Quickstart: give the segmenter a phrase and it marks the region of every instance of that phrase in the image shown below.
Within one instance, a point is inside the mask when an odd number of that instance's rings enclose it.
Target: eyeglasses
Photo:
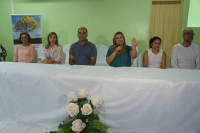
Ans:
[[[21,39],[27,39],[29,37],[21,37]]]
[[[194,36],[196,34],[194,33],[184,33],[184,35],[187,34],[185,35],[190,35]]]

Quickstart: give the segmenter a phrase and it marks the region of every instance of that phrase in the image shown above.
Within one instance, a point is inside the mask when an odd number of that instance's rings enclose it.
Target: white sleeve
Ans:
[[[46,52],[45,53],[45,48],[44,46],[41,59],[42,61],[46,59],[47,59]]]
[[[200,69],[200,47],[198,47],[196,60],[196,65],[195,69]]]
[[[61,63],[61,59],[63,55],[62,45],[61,47],[59,44],[58,49],[58,54],[56,58],[55,57],[55,61],[58,63]]]
[[[171,64],[172,68],[179,68],[178,63],[178,54],[176,45],[175,45],[172,50],[171,59]]]

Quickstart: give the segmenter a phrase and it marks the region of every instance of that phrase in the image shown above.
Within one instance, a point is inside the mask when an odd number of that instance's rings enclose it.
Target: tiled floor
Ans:
[[[48,130],[40,129],[32,129],[28,128],[16,127],[9,127],[5,126],[7,127],[3,126],[0,126],[0,133],[46,133],[47,131]],[[49,133],[49,131],[47,132]]]

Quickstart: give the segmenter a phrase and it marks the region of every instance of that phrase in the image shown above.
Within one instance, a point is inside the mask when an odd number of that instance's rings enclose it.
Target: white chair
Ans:
[[[109,48],[105,45],[101,44],[97,44],[96,46],[97,50],[97,55],[96,66],[108,66],[108,63],[106,61],[106,56],[108,49]]]
[[[35,58],[34,63],[37,63],[38,61],[38,53],[36,49],[35,52]]]
[[[61,60],[61,64],[65,64],[66,57],[66,53],[63,51],[62,57]]]
[[[69,52],[71,45],[72,44],[68,44],[64,46],[63,49],[63,56],[66,56],[65,57],[65,65],[69,65]],[[64,54],[65,54],[66,55],[64,55]]]
[[[143,60],[144,52],[142,52],[139,56],[138,63],[139,67],[143,67]]]
[[[131,59],[132,67],[137,67],[137,62],[138,54],[139,50],[138,52],[138,47],[136,47],[137,55],[137,56],[135,59]],[[132,47],[132,45],[130,44],[127,45]]]
[[[170,57],[169,67],[172,68],[171,63],[171,54]]]

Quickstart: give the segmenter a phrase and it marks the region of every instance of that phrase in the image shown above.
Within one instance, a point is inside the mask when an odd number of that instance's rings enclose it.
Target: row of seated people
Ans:
[[[185,29],[183,32],[183,37],[184,41],[174,46],[172,51],[171,62],[171,68],[192,69],[200,69],[200,47],[195,44],[191,43],[194,37],[194,33],[192,29]],[[136,48],[139,43],[139,40],[138,43],[134,37],[131,41],[133,47],[126,45],[125,38],[122,32],[116,32],[113,38],[113,45],[108,49],[106,57],[106,61],[110,66],[117,67],[129,67],[132,65],[131,60],[137,58],[137,52]],[[95,45],[87,40],[88,32],[85,27],[78,28],[78,33],[77,35],[79,39],[76,43],[72,44],[69,51],[69,65],[95,65],[97,56],[97,50]],[[161,39],[158,37],[152,37],[149,42],[150,48],[144,52],[143,61],[143,67],[148,67],[159,68],[166,69],[166,53],[160,49],[161,43]],[[60,64],[62,56],[62,46],[58,44],[58,38],[56,32],[50,32],[47,38],[48,44],[44,48],[42,53],[42,57],[40,63],[53,64]],[[27,33],[21,33],[19,38],[23,45],[18,45],[16,49],[15,55],[13,59],[14,62],[21,62],[30,63],[34,62],[35,54],[35,50],[34,46],[30,44],[30,35]]]

